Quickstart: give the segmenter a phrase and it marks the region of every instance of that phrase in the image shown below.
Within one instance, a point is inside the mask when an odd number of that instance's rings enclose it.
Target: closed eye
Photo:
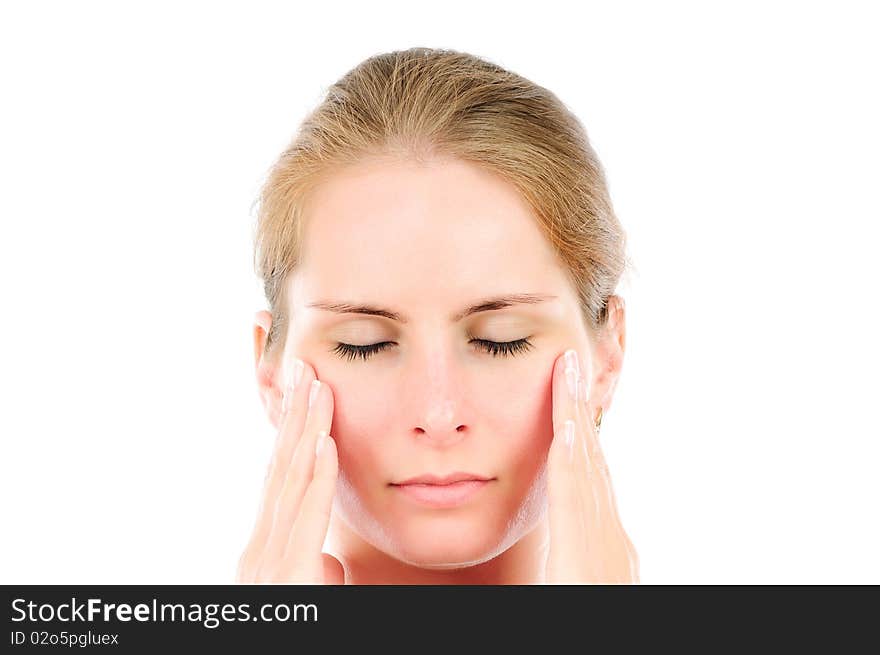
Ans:
[[[532,348],[533,344],[526,338],[505,342],[496,342],[477,338],[473,338],[469,341],[483,351],[495,357],[516,355],[526,352]],[[382,342],[365,346],[342,343],[338,343],[332,352],[351,361],[358,357],[365,360],[377,353],[396,344],[393,342]]]

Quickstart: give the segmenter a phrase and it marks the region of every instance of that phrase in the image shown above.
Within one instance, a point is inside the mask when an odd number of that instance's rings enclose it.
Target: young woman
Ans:
[[[608,415],[625,349],[625,305],[614,292],[626,265],[625,235],[613,211],[602,168],[579,121],[548,90],[485,60],[456,51],[415,48],[368,58],[333,85],[272,169],[261,194],[255,251],[270,310],[258,312],[254,334],[257,377],[262,401],[278,434],[254,531],[238,565],[237,581],[330,584],[492,584],[637,583],[639,558],[618,517],[608,471],[597,439],[603,414]]]

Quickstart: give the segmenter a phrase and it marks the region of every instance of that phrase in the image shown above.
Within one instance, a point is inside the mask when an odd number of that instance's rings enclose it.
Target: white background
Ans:
[[[626,362],[614,405],[603,423],[603,441],[625,527],[640,553],[643,583],[880,583],[877,381],[878,351],[878,115],[878,22],[863,3],[563,3],[443,2],[439,3],[278,3],[5,3],[0,11],[0,272],[3,286],[0,349],[0,583],[230,583],[252,525],[274,434],[256,393],[252,344],[252,315],[266,306],[251,263],[254,204],[263,177],[306,113],[335,79],[371,54],[418,45],[459,49],[490,59],[552,90],[581,118],[606,169],[616,209],[629,237],[635,268],[620,287],[629,311]]]

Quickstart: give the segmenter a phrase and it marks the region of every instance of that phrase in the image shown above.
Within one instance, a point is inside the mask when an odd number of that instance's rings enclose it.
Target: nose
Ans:
[[[456,401],[448,398],[442,399],[435,398],[432,400],[428,399],[429,405],[423,420],[414,429],[417,437],[437,447],[448,447],[454,445],[464,439],[467,435],[467,429],[465,425],[459,422],[459,413],[456,409]]]

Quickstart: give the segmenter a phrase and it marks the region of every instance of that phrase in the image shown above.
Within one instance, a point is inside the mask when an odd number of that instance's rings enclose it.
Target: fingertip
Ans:
[[[566,358],[569,356],[568,353],[575,353],[574,357],[577,357],[577,352],[572,348],[566,348],[556,359],[556,363],[557,373],[564,382],[565,374],[565,370],[567,366]]]
[[[335,447],[335,443],[332,437],[327,430],[320,430],[316,442],[316,456],[319,458],[325,457],[330,455],[329,450]]]
[[[564,384],[565,371],[566,365],[566,354],[572,349],[567,349],[558,355],[558,356],[554,366],[554,370],[555,376],[561,380]]]
[[[336,461],[337,457],[337,452],[336,443],[334,438],[328,434],[325,439],[325,457],[334,461]]]
[[[324,466],[330,466],[335,469],[338,463],[337,458],[337,452],[335,440],[326,430],[322,430],[319,434],[316,446],[316,456],[319,461],[325,462]]]

